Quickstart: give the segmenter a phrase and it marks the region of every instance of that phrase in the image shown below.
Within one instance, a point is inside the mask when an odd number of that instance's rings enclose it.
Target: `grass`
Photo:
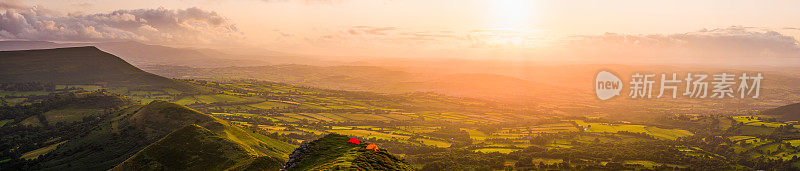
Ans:
[[[553,164],[559,163],[563,163],[563,159],[558,159],[540,158],[534,158],[533,160],[532,158],[532,163],[538,164],[541,163],[552,165]]]
[[[488,153],[497,152],[507,154],[516,151],[520,150],[522,149],[518,149],[502,148],[480,148],[473,151],[478,152]]]
[[[477,141],[483,141],[487,139],[488,135],[483,132],[477,130],[471,129],[462,129],[469,133],[470,138]]]
[[[174,102],[183,105],[187,105],[197,103],[205,103],[226,102],[237,102],[252,101],[257,99],[249,99],[247,98],[224,94],[216,94],[212,95],[197,95],[184,97]]]
[[[52,110],[44,113],[47,121],[52,123],[63,122],[70,123],[78,121],[81,121],[84,117],[97,115],[102,110],[96,109],[59,109],[57,110]]]
[[[279,109],[287,107],[294,106],[285,103],[275,102],[265,101],[267,102],[263,102],[255,104],[250,104],[249,106],[262,109],[272,109],[274,108]]]
[[[335,121],[344,121],[348,120],[348,119],[339,115],[331,113],[318,113],[318,115],[331,119]]]
[[[247,101],[246,99],[234,96],[221,94],[216,94],[218,95],[195,95],[194,97],[200,101],[204,103],[224,102],[238,102]]]
[[[118,166],[117,169],[124,170],[220,170],[224,170],[243,162],[256,155],[247,145],[241,144],[239,139],[230,139],[229,135],[232,133],[225,130],[226,135],[221,135],[197,125],[188,125],[171,133],[162,139],[148,146]]]
[[[415,139],[422,141],[423,144],[433,146],[444,148],[450,147],[452,144],[452,143],[441,141],[429,139],[421,138],[419,139]]]
[[[686,130],[674,129],[665,129],[656,127],[652,127],[641,125],[621,124],[599,123],[589,123],[578,120],[573,121],[579,125],[584,127],[588,127],[587,132],[604,133],[616,133],[622,131],[632,132],[637,133],[646,133],[660,139],[667,139],[674,140],[680,137],[684,137],[693,135],[694,134]]]
[[[244,113],[212,113],[210,114],[217,116],[215,115],[226,116],[236,116],[251,117],[258,116],[254,114]]]
[[[621,131],[625,131],[638,133],[642,133],[647,132],[645,129],[646,126],[640,125],[615,124],[605,123],[588,123],[583,121],[577,120],[573,121],[575,122],[579,125],[584,127],[588,127],[587,132],[600,132],[615,133]]]
[[[297,122],[300,121],[294,118],[282,116],[278,116],[276,117],[272,117],[274,118],[284,122]]]
[[[785,123],[777,122],[767,122],[760,119],[765,118],[774,118],[771,116],[760,115],[756,115],[752,116],[736,116],[732,117],[735,123],[744,123],[745,125],[754,126],[770,127],[773,128],[786,125]]]
[[[340,116],[342,116],[348,118],[352,120],[367,121],[367,120],[378,121],[383,121],[392,120],[392,119],[373,114],[344,114]]]
[[[741,131],[740,134],[743,135],[752,135],[750,136],[757,135],[766,135],[772,132],[772,129],[770,128],[763,127],[757,126],[745,125],[740,127]]]
[[[0,97],[6,97],[10,96],[19,97],[36,96],[47,95],[51,93],[52,92],[44,91],[0,91]]]
[[[579,131],[574,126],[568,123],[558,123],[554,124],[547,124],[529,127],[527,130],[532,132],[533,133],[549,133],[568,132],[572,132]]]
[[[90,91],[95,91],[103,88],[101,87],[103,86],[95,85],[57,85],[56,84],[55,89],[59,90],[60,89],[76,88],[85,90]]]
[[[300,114],[288,113],[283,115],[285,116],[297,119],[298,120],[306,120],[311,121],[313,122],[318,120],[312,117],[310,117]]]
[[[11,105],[15,105],[21,103],[29,98],[9,98],[7,99],[0,99],[0,100],[4,100],[5,101],[9,104]]]
[[[201,103],[201,101],[196,98],[192,96],[187,96],[189,97],[184,97],[176,101],[175,102],[175,103],[183,105],[188,105],[196,103]]]
[[[789,143],[793,146],[796,147],[800,146],[800,139],[795,139],[797,140],[787,140],[785,141]]]
[[[63,141],[58,143],[41,148],[28,152],[24,153],[20,158],[29,160],[38,158],[40,156],[48,153],[54,150],[60,145],[68,141]]]
[[[335,120],[324,116],[319,114],[311,113],[302,113],[303,115],[314,118],[316,120],[327,122],[335,121]]]
[[[780,143],[769,143],[771,144],[766,144],[758,147],[758,151],[762,153],[768,153],[777,151],[778,149],[781,145]]]
[[[653,169],[657,166],[661,165],[660,163],[652,162],[653,161],[637,160],[627,160],[623,162],[623,164],[627,164],[640,165],[644,167],[649,169]]]
[[[749,136],[730,136],[732,137],[728,137],[731,141],[736,142],[743,140],[747,140],[752,139],[757,137]],[[800,144],[800,141],[798,141],[799,142]]]
[[[40,122],[39,118],[36,116],[31,116],[21,121],[19,124],[29,126],[42,126],[42,122]]]
[[[8,119],[4,120],[1,120],[0,123],[0,127],[2,127],[6,124],[15,121],[12,119]]]
[[[723,117],[718,119],[719,120],[718,127],[721,130],[726,130],[732,126],[735,121],[731,119],[726,117]]]
[[[769,127],[774,128],[781,126],[784,126],[788,124],[777,122],[769,122],[757,121],[755,122],[751,122],[746,124],[746,125],[755,126]]]
[[[371,138],[382,139],[386,140],[399,139],[404,140],[409,138],[408,136],[400,135],[389,134],[380,132],[366,130],[354,129],[352,130],[330,130],[329,132],[357,137],[366,138]]]
[[[691,136],[695,134],[685,130],[675,129],[665,129],[654,127],[646,127],[645,129],[647,130],[648,134],[652,135],[657,138],[661,138],[673,140],[677,139],[678,137],[682,137]]]

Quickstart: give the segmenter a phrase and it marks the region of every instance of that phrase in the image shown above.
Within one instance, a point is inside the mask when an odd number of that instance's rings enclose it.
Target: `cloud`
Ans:
[[[303,2],[306,4],[321,4],[332,5],[344,2],[346,0],[263,0],[261,1],[268,2],[290,2],[292,1]]]
[[[46,9],[34,7],[30,8],[7,8],[0,16],[0,39],[19,39],[53,41],[125,41],[129,40],[160,44],[208,44],[229,43],[239,41],[242,35],[237,29],[235,25],[215,12],[194,8],[172,10],[163,8],[153,9],[119,10],[106,13],[86,14],[72,14],[62,15],[51,13]]]
[[[22,9],[26,7],[16,0],[2,0],[4,1],[0,1],[0,10],[5,9]]]
[[[395,27],[382,27],[364,26],[355,26],[348,30],[348,33],[355,35],[362,33],[370,34],[375,35],[387,35],[387,33],[385,32],[396,30],[398,29]]]
[[[714,59],[722,61],[727,60],[762,58],[800,58],[800,47],[796,38],[768,29],[751,27],[733,26],[728,28],[710,29],[703,29],[699,31],[680,34],[629,35],[610,33],[594,36],[577,36],[565,43],[568,50],[579,54],[575,56],[595,56],[606,57],[611,56],[647,59],[673,59],[677,60],[686,59]]]
[[[790,27],[785,27],[782,29],[789,30],[800,30],[800,28]]]
[[[82,3],[74,3],[70,5],[81,8],[88,8],[94,6],[93,4],[84,2]]]

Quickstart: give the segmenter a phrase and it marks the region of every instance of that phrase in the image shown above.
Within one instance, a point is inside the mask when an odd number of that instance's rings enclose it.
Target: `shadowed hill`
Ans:
[[[9,51],[0,51],[0,82],[42,82],[58,84],[105,84],[111,87],[146,88],[171,88],[186,91],[194,91],[193,87],[187,84],[145,72],[129,64],[122,59],[93,47],[73,47],[66,48],[35,50]]]
[[[290,61],[303,61],[303,58],[288,56],[276,52],[270,55],[256,56],[237,55],[224,53],[211,49],[200,49],[173,47],[158,45],[149,45],[133,41],[117,42],[87,43],[57,43],[45,41],[0,41],[0,51],[16,51],[21,50],[44,49],[75,47],[92,46],[119,57],[135,66],[139,67],[151,65],[170,65],[181,66],[204,67],[248,66],[255,66],[266,65],[272,62],[284,60],[284,64],[293,62],[285,62],[286,58],[293,59]],[[267,58],[271,62],[265,62]],[[279,54],[285,56],[274,56]]]
[[[75,137],[60,137],[68,140],[46,155],[40,157],[35,162],[30,164],[44,170],[105,170],[110,169],[124,162],[127,164],[117,167],[122,170],[134,170],[163,168],[170,170],[181,168],[180,170],[206,168],[200,170],[220,170],[206,167],[208,161],[217,160],[221,157],[229,160],[214,164],[214,167],[237,168],[260,167],[274,167],[283,163],[295,146],[249,131],[214,117],[174,103],[162,101],[154,101],[146,105],[136,105],[125,107],[117,112],[107,115],[83,135]],[[183,162],[173,162],[176,156],[188,157],[194,159]],[[205,154],[208,152],[223,152],[227,155],[222,156]],[[195,140],[181,140],[185,138],[192,138]],[[215,149],[210,147],[219,147]]]
[[[356,144],[352,144],[348,143],[349,137],[342,135],[334,134],[330,134],[322,138],[299,146],[291,155],[284,169],[291,171],[298,170],[414,170],[411,166],[404,161],[396,157],[384,150],[375,151],[366,149],[366,143]]]
[[[800,103],[794,103],[796,104],[791,104],[763,111],[763,114],[770,115],[779,115],[781,120],[792,121],[800,121]]]
[[[207,114],[204,114],[184,106],[170,102],[162,101],[153,101],[131,117],[130,122],[131,126],[142,129],[147,137],[156,137],[165,135],[186,125],[195,124],[212,131],[222,137],[228,138],[242,144],[244,149],[249,152],[256,155],[261,155],[280,156],[287,157],[289,153],[293,150],[294,146],[250,131],[246,131],[238,126],[232,125],[226,121],[219,119]]]
[[[284,142],[269,138],[265,136],[251,132],[209,115],[200,113],[184,106],[164,101],[153,101],[130,118],[131,126],[141,129],[146,137],[156,138],[168,133],[167,136],[148,146],[121,164],[114,168],[114,170],[210,170],[243,169],[250,167],[255,167],[261,170],[272,170],[264,167],[279,168],[285,161],[294,146]]]
[[[243,144],[222,136],[212,131],[195,124],[191,124],[173,132],[160,140],[150,145],[112,170],[227,170],[231,169],[238,170],[276,170],[281,169],[286,160],[273,156],[259,156],[248,151]]]

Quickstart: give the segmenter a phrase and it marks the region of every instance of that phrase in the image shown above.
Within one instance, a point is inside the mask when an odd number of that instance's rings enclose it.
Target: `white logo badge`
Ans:
[[[598,98],[602,100],[606,100],[611,98],[615,96],[619,96],[622,88],[622,81],[618,77],[611,73],[606,71],[601,71],[596,75],[595,87],[595,91]]]

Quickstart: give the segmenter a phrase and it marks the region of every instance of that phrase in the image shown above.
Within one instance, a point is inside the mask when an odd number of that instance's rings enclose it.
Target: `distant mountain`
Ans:
[[[111,87],[146,88],[170,88],[185,91],[194,91],[192,86],[167,78],[145,72],[129,64],[125,61],[113,55],[100,50],[94,47],[73,47],[65,48],[34,50],[8,51],[0,51],[0,82],[38,82],[60,84],[98,84]]]
[[[303,144],[299,147],[289,156],[289,160],[284,169],[289,171],[300,170],[413,170],[412,166],[391,154],[385,150],[379,150],[375,151],[365,148],[369,145],[365,143],[357,144],[348,143],[349,139],[346,135],[330,134],[322,138],[308,143]]]
[[[763,111],[762,114],[769,115],[779,115],[781,120],[790,121],[800,121],[800,103],[793,103],[795,104],[791,104]]]
[[[293,63],[304,64],[319,64],[324,63],[317,59],[286,54],[278,52],[264,50],[252,52],[243,49],[239,50],[235,49],[222,50],[203,48],[193,48],[173,47],[158,45],[149,45],[133,41],[121,42],[79,43],[58,43],[43,41],[0,41],[0,51],[11,51],[62,48],[75,47],[94,46],[102,50],[115,55],[121,58],[135,66],[140,67],[155,65],[162,65],[185,66],[206,68],[219,67],[242,66],[261,66],[273,64],[289,64]],[[234,53],[238,51],[243,51],[240,53]]]
[[[202,52],[194,49],[182,48],[178,48],[156,45],[149,45],[136,42],[110,42],[108,43],[97,43],[93,45],[98,48],[121,57],[127,61],[137,66],[162,65],[187,66],[198,67],[215,67],[238,66],[254,66],[267,65],[270,63],[263,60],[239,59],[231,59],[233,55],[221,53],[210,54],[209,49]]]
[[[0,41],[0,51],[12,51],[23,50],[44,49],[48,49],[65,47],[69,47],[69,45],[65,45],[51,42],[43,41]]]

